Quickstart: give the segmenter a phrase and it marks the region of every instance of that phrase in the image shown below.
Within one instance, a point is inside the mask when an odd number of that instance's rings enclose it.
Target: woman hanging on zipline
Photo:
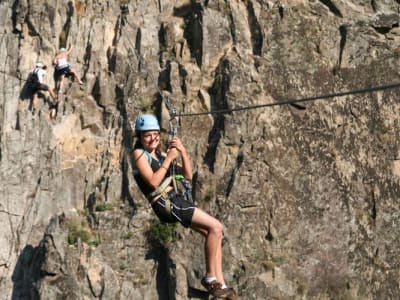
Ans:
[[[226,286],[222,269],[222,249],[223,227],[222,223],[199,208],[192,202],[186,199],[182,191],[175,189],[171,182],[164,183],[166,179],[174,175],[173,165],[179,158],[182,164],[178,166],[185,180],[192,181],[192,167],[186,149],[180,139],[176,137],[172,139],[166,153],[161,152],[160,145],[160,126],[155,116],[148,114],[143,114],[136,119],[135,128],[137,140],[134,146],[133,154],[134,160],[134,175],[140,189],[148,199],[154,212],[162,222],[171,223],[179,222],[185,227],[189,227],[201,234],[205,237],[206,276],[200,282],[212,296],[235,299],[236,293],[233,289]]]

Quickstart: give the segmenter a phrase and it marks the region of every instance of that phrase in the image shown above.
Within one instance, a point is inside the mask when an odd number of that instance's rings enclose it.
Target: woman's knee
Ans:
[[[217,221],[213,224],[212,228],[213,232],[222,238],[224,229],[224,226],[220,221],[216,220]]]

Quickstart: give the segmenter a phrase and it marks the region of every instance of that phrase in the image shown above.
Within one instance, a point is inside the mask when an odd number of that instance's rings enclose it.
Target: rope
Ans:
[[[205,112],[193,113],[184,113],[178,114],[178,117],[198,116],[202,115],[219,114],[224,114],[236,111],[240,111],[260,108],[276,106],[291,105],[302,102],[314,101],[319,100],[323,100],[336,97],[340,97],[350,95],[362,94],[370,92],[380,91],[384,90],[395,89],[400,87],[400,83],[394,83],[385,85],[375,86],[353,90],[333,93],[319,95],[301,98],[293,99],[289,99],[278,102],[256,105],[252,106],[238,107],[227,109],[214,110]]]

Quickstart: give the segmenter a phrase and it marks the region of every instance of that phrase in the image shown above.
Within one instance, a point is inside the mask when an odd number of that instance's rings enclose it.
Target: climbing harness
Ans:
[[[165,202],[165,209],[168,215],[170,215],[172,207],[172,203],[166,190],[169,185],[174,184],[174,193],[182,193],[185,200],[192,202],[192,187],[189,181],[184,178],[184,176],[173,173],[173,174],[165,178],[159,186],[152,192],[144,196],[151,202],[155,197],[161,195]],[[149,165],[151,166],[153,162],[153,158],[149,152],[143,149],[143,154],[145,154],[147,158]],[[181,192],[177,187],[177,182],[181,182],[186,191]],[[139,175],[138,170],[133,170],[134,177]],[[159,156],[159,164],[162,164],[163,160],[163,157]]]

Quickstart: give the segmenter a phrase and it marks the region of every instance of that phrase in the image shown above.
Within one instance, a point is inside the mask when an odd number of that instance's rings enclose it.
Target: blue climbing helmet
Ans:
[[[158,130],[160,130],[160,127],[158,121],[156,117],[150,114],[143,114],[139,116],[138,116],[135,123],[135,130],[138,131]]]

